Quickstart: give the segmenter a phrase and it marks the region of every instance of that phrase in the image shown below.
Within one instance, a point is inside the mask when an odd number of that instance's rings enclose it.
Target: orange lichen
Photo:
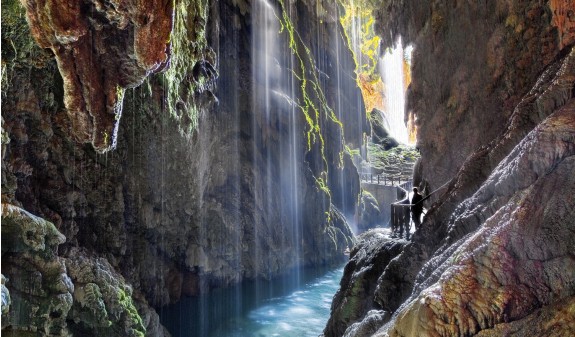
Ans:
[[[552,25],[556,27],[558,31],[559,43],[559,48],[561,49],[575,42],[575,0],[549,0],[549,6],[553,15],[552,18]]]
[[[383,94],[384,86],[381,78],[372,79],[367,75],[361,72],[358,77],[358,83],[360,87],[364,101],[366,111],[371,111],[375,108],[382,110],[384,109],[384,101]]]
[[[408,114],[407,126],[408,136],[408,143],[411,144],[416,144],[417,138],[417,126],[415,121],[415,117],[414,113],[410,111]]]

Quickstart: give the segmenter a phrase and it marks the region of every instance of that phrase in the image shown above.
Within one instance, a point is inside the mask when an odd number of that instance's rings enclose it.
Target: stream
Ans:
[[[318,268],[301,270],[273,280],[248,281],[234,287],[223,289],[217,289],[204,296],[187,298],[173,305],[160,309],[161,322],[174,337],[216,337],[260,337],[269,336],[294,337],[311,336],[316,337],[322,333],[329,317],[332,299],[339,287],[344,265],[333,268]]]

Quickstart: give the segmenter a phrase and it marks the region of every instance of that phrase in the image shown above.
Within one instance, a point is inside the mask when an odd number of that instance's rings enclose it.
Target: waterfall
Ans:
[[[405,120],[405,98],[404,49],[402,45],[401,39],[399,39],[396,46],[393,50],[387,52],[380,61],[380,72],[384,82],[384,104],[385,108],[383,112],[383,120],[389,121],[389,131],[391,136],[401,143],[408,144],[408,132]]]
[[[253,83],[252,98],[253,102],[252,125],[254,132],[253,150],[255,163],[265,166],[261,195],[255,197],[264,200],[265,214],[269,215],[266,221],[278,221],[270,226],[282,226],[285,234],[281,238],[282,269],[295,267],[294,280],[299,280],[298,270],[303,257],[301,240],[302,226],[299,195],[301,167],[304,152],[301,145],[302,134],[300,111],[294,99],[296,95],[296,81],[291,72],[295,63],[293,54],[285,51],[288,47],[280,37],[280,24],[274,8],[267,0],[257,0],[252,5],[253,28],[252,35],[252,69]],[[267,234],[255,232],[256,242],[253,248],[258,260],[262,254],[270,253],[260,248],[258,236]],[[258,271],[258,275],[266,275],[268,271]],[[282,194],[278,199],[277,193]]]

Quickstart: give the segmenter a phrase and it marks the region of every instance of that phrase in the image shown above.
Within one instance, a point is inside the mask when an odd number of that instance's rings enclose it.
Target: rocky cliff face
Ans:
[[[122,114],[122,102],[125,89],[139,85],[149,74],[163,69],[168,63],[174,10],[172,1],[164,0],[140,2],[136,1],[92,1],[71,3],[66,1],[23,1],[31,33],[41,48],[50,48],[54,55],[63,81],[64,101],[71,124],[71,133],[78,141],[92,143],[97,150],[104,151],[115,147],[119,120]]]
[[[339,70],[351,62],[333,4],[326,2],[321,8],[306,2],[272,4],[282,21],[284,32],[277,38],[286,52],[277,60],[282,76],[295,90],[272,97],[267,106],[253,97],[266,78],[254,76],[254,34],[256,22],[252,7],[242,1],[196,2],[83,2],[77,9],[66,2],[27,1],[25,8],[15,1],[2,2],[2,29],[3,49],[2,114],[2,238],[11,214],[3,209],[17,209],[31,219],[17,223],[33,224],[40,220],[50,231],[37,234],[52,243],[39,251],[2,242],[3,290],[9,291],[11,301],[2,301],[3,327],[7,331],[31,331],[37,335],[165,335],[152,308],[221,286],[256,277],[271,277],[296,266],[324,264],[343,259],[343,252],[352,242],[352,234],[337,207],[352,214],[359,188],[357,174],[348,157],[340,156],[346,143],[358,145],[365,120],[361,98],[352,75]],[[344,127],[333,118],[333,108],[337,105]],[[15,267],[26,261],[26,275]],[[34,286],[21,283],[33,274]],[[162,70],[167,62],[171,65],[163,74],[149,75]],[[307,87],[298,80],[307,78]]]
[[[400,35],[408,42],[414,44],[412,77],[418,80],[411,82],[409,105],[416,113],[416,125],[426,125],[419,133],[417,143],[423,158],[423,179],[429,183],[432,190],[452,178],[469,155],[504,132],[514,110],[533,86],[541,73],[557,56],[564,47],[573,43],[568,11],[556,8],[564,5],[529,2],[516,3],[503,1],[493,1],[470,5],[455,3],[448,4],[432,1],[423,6],[414,1],[385,1],[377,12],[379,28],[383,33],[384,44],[390,44]],[[567,22],[559,33],[556,21]]]
[[[520,4],[501,1],[482,3],[430,2],[423,7],[420,2],[392,1],[383,3],[379,16],[381,28],[414,43],[411,104],[418,124],[418,144],[421,150],[422,178],[434,188],[450,180],[446,189],[438,192],[424,221],[423,227],[397,257],[386,265],[383,272],[377,276],[377,289],[368,296],[374,309],[353,323],[346,323],[345,336],[441,336],[467,335],[488,336],[507,335],[512,336],[537,335],[570,336],[575,332],[573,325],[558,322],[573,320],[573,257],[568,248],[575,242],[572,229],[575,224],[573,190],[575,61],[573,19],[564,7],[574,8],[572,2],[524,2]],[[334,307],[330,325],[326,329],[326,336],[336,336],[329,333],[334,325],[345,322]]]

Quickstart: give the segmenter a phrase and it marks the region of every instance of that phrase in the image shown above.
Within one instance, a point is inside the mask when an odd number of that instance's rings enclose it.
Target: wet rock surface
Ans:
[[[369,317],[368,322],[375,321],[379,323],[385,318],[389,318],[389,314],[375,311],[368,314],[372,309],[377,308],[372,295],[377,285],[377,279],[392,259],[398,255],[407,243],[407,241],[389,238],[389,231],[382,229],[372,229],[357,237],[357,243],[350,251],[350,260],[344,268],[344,274],[340,283],[340,288],[333,299],[330,318],[324,331],[324,336],[342,336],[348,327],[365,316]],[[381,324],[374,324],[376,328]],[[363,329],[371,331],[368,327]]]
[[[328,264],[345,260],[344,250],[353,245],[352,234],[340,209],[352,213],[359,190],[357,171],[347,156],[339,157],[344,145],[341,125],[323,119],[321,133],[328,140],[322,149],[318,140],[307,150],[306,121],[300,110],[295,111],[297,157],[294,171],[297,177],[290,186],[280,179],[292,163],[287,162],[285,143],[290,114],[294,113],[284,97],[275,98],[273,119],[264,124],[266,112],[252,102],[252,77],[250,14],[234,2],[197,5],[211,14],[209,22],[197,17],[190,3],[184,16],[197,31],[188,31],[174,23],[186,37],[208,39],[220,56],[218,64],[211,48],[195,45],[192,55],[185,54],[182,77],[172,78],[170,74],[144,77],[160,70],[169,54],[162,30],[171,1],[152,17],[139,15],[149,6],[161,6],[161,2],[146,3],[84,2],[77,7],[52,1],[45,6],[57,10],[63,22],[50,22],[49,13],[35,12],[44,2],[26,3],[33,33],[28,28],[23,10],[17,1],[5,21],[3,5],[2,43],[13,43],[16,49],[2,49],[3,60],[10,63],[6,86],[2,84],[2,201],[40,216],[66,238],[41,264],[58,265],[58,273],[30,267],[32,274],[66,275],[74,287],[64,291],[66,307],[47,323],[55,334],[106,335],[166,335],[153,308],[250,278],[271,278],[296,266]],[[298,4],[306,8],[293,21],[310,35],[297,46],[311,45],[316,56],[329,49],[320,70],[331,75],[324,78],[325,99],[332,105],[339,97],[336,78],[353,88],[356,84],[351,74],[336,74],[337,51],[329,41],[313,42],[313,29],[337,38],[344,45],[336,16],[326,17],[321,25],[315,18],[315,6]],[[359,143],[362,109],[359,90],[355,89],[355,95],[341,106],[348,112],[346,143]],[[23,276],[10,266],[21,261],[14,252],[3,253],[3,270],[11,300],[10,311],[27,299],[13,292]],[[161,38],[163,45],[136,39],[138,29],[147,29],[161,25],[149,38]],[[186,113],[197,107],[199,129],[190,134],[181,131],[190,123]],[[102,139],[102,129],[118,128],[116,150],[100,154],[111,145],[112,138]],[[7,329],[29,329],[29,323],[15,323],[16,316],[9,316]],[[171,100],[168,87],[175,80],[181,81],[177,99]],[[301,72],[315,71],[317,65],[307,58]],[[103,51],[90,60],[82,54],[89,48]],[[45,300],[56,301],[62,292],[49,292]],[[65,26],[70,23],[69,39],[59,39]],[[122,121],[118,125],[117,113],[123,95]],[[180,110],[175,115],[167,103],[168,97]],[[26,317],[33,312],[26,306],[17,316]],[[206,59],[196,68],[196,52]],[[105,36],[118,41],[103,46]],[[175,2],[175,11],[182,10],[183,2]],[[298,101],[303,101],[301,90],[294,92]],[[32,38],[32,33],[40,41],[41,50]],[[214,94],[218,95],[220,105],[214,105]],[[222,75],[216,84],[217,71]],[[348,54],[345,62],[353,63]],[[299,227],[291,226],[297,219]]]
[[[528,2],[514,5],[498,2],[479,8],[482,4],[454,4],[450,6],[433,2],[428,7],[405,1],[390,1],[380,13],[381,24],[415,44],[411,101],[418,123],[418,142],[422,155],[417,175],[433,189],[449,181],[435,196],[422,228],[378,277],[374,294],[375,310],[347,329],[345,336],[442,336],[465,335],[489,336],[504,335],[512,336],[537,335],[570,336],[573,332],[573,325],[559,323],[561,315],[573,321],[572,303],[573,291],[573,255],[568,249],[574,242],[573,160],[575,68],[573,46],[560,43],[573,38],[573,31],[565,27],[570,23],[557,8],[560,4]],[[469,49],[462,46],[471,42],[487,51],[464,55]],[[488,27],[477,29],[473,20],[498,20]],[[457,79],[435,75],[442,72],[457,75],[462,71],[466,75]],[[482,19],[485,10],[497,12],[501,16]],[[471,65],[485,65],[483,72],[465,70]],[[526,70],[523,61],[534,59],[537,65]],[[473,97],[466,95],[468,88],[475,88]],[[465,31],[466,40],[458,38]]]
[[[125,89],[139,85],[151,73],[160,70],[168,64],[170,51],[169,44],[173,21],[173,1],[163,0],[143,1],[89,1],[81,2],[33,0],[23,2],[31,29],[31,33],[41,48],[51,48],[58,63],[58,68],[63,81],[65,106],[71,122],[71,133],[78,141],[92,143],[97,150],[102,151],[115,147],[119,121],[122,114],[123,97]]]

